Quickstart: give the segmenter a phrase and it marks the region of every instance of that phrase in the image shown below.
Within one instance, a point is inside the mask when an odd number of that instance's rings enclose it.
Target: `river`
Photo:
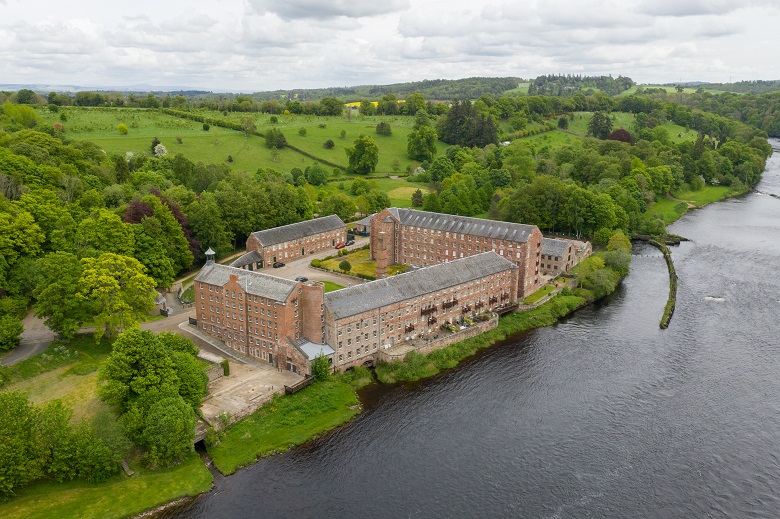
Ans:
[[[367,410],[350,424],[303,447],[261,461],[227,478],[217,477],[215,489],[171,515],[184,518],[359,518],[520,517],[528,518],[641,517],[776,517],[780,510],[780,254],[780,200],[757,192],[690,212],[669,229],[692,240],[671,249],[680,281],[676,311],[668,330],[658,329],[668,290],[667,268],[657,249],[635,246],[632,271],[614,295],[552,327],[533,331],[478,354],[455,369],[418,384],[370,388],[363,396]],[[780,195],[780,152],[771,157],[758,191]]]

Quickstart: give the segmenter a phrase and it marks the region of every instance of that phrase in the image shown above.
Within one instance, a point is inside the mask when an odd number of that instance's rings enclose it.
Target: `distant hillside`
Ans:
[[[255,93],[250,96],[257,100],[296,100],[300,101],[317,100],[327,97],[334,97],[346,102],[352,102],[364,99],[377,100],[387,94],[393,94],[398,98],[403,99],[412,93],[422,93],[426,99],[437,100],[468,99],[476,99],[484,94],[498,96],[506,91],[517,88],[524,79],[512,77],[498,78],[475,77],[455,80],[446,80],[442,79],[384,85],[363,85],[351,87],[335,87],[316,89],[301,89],[268,91]]]
[[[701,88],[707,90],[713,90],[740,93],[760,94],[780,91],[780,80],[754,80],[752,81],[742,81],[734,83],[715,83],[693,82],[682,83],[682,87]]]
[[[569,74],[567,75],[547,75],[539,76],[530,83],[528,93],[530,95],[545,95],[561,97],[567,97],[581,92],[586,93],[598,91],[610,96],[617,95],[635,85],[634,81],[630,78],[622,76],[615,78],[608,76],[586,76]]]

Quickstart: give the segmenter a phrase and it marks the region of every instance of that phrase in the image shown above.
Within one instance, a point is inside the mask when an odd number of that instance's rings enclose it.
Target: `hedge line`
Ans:
[[[652,239],[648,241],[663,253],[669,272],[669,293],[667,303],[665,307],[664,312],[659,325],[661,329],[667,329],[675,309],[676,301],[677,284],[678,280],[669,249],[666,245]]]

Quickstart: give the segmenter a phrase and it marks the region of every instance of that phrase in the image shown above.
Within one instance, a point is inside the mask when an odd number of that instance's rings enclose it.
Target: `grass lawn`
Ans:
[[[303,443],[315,436],[347,422],[359,413],[359,403],[354,387],[340,377],[333,380],[315,383],[293,395],[285,396],[279,395],[252,415],[230,426],[221,442],[208,450],[215,465],[223,474],[231,474],[241,467],[254,462],[257,458],[285,450]]]
[[[516,88],[508,90],[503,93],[506,95],[527,95],[530,87],[530,82],[520,82]]]
[[[350,275],[364,274],[370,276],[376,276],[376,262],[370,259],[370,251],[367,249],[356,251],[341,257],[336,257],[322,262],[321,266],[329,270],[336,271],[340,271],[339,264],[346,259],[351,265]]]
[[[338,284],[330,281],[320,281],[324,286],[324,292],[326,293],[342,289],[345,287],[343,286]]]
[[[525,298],[521,301],[526,304],[533,304],[540,300],[556,289],[555,285],[545,285],[537,291]]]
[[[128,150],[138,154],[150,154],[149,146],[153,137],[158,137],[170,154],[181,153],[194,162],[229,164],[233,169],[253,172],[260,168],[269,168],[286,173],[296,166],[302,169],[316,161],[289,149],[274,151],[267,148],[263,137],[255,135],[247,137],[241,132],[212,125],[209,131],[202,130],[202,123],[146,109],[118,108],[64,107],[57,113],[51,113],[44,107],[37,110],[43,124],[50,125],[58,121],[61,113],[65,113],[68,121],[62,122],[66,138],[91,140],[110,154],[125,154]],[[196,111],[208,118],[239,122],[248,117],[253,118],[260,134],[273,127],[280,129],[290,144],[314,156],[342,166],[348,165],[345,151],[361,133],[372,137],[379,147],[379,162],[375,174],[388,175],[404,170],[411,161],[406,157],[407,136],[412,130],[415,118],[403,116],[362,116],[353,113],[350,117],[320,117],[308,115],[278,115],[276,125],[270,122],[270,115],[232,112]],[[389,122],[393,132],[391,136],[379,136],[375,129],[379,121]],[[120,123],[129,126],[128,135],[121,135],[116,128]],[[328,139],[336,145],[329,151],[322,146]],[[443,153],[447,146],[444,142],[437,142],[438,153]],[[305,135],[298,134],[301,129],[306,129]],[[232,157],[233,162],[228,162],[228,156]]]
[[[681,200],[689,201],[700,207],[710,203],[722,200],[728,197],[731,193],[731,188],[726,186],[706,186],[697,191],[681,191],[673,194],[675,197]]]
[[[659,214],[663,217],[665,224],[670,224],[678,219],[687,212],[687,202],[690,202],[699,207],[727,198],[732,192],[730,187],[724,186],[705,186],[701,189],[696,191],[691,191],[683,190],[672,195],[679,200],[663,199],[654,203],[649,212],[655,214]]]
[[[122,474],[100,484],[92,484],[82,481],[62,483],[45,482],[33,485],[23,490],[10,502],[0,505],[0,517],[7,519],[68,519],[72,518],[89,519],[121,518],[136,515],[144,511],[185,496],[194,496],[209,489],[212,483],[212,476],[197,454],[193,453],[182,463],[174,467],[152,472],[136,470],[136,474],[130,478]]]

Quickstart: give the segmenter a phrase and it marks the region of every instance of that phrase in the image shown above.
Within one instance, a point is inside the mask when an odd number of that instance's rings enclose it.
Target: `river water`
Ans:
[[[691,212],[669,229],[692,240],[672,249],[680,281],[677,308],[668,330],[658,329],[668,290],[668,275],[661,253],[647,246],[636,246],[630,274],[608,300],[582,311],[555,326],[529,332],[481,353],[453,370],[415,385],[370,388],[363,396],[367,410],[349,425],[301,448],[261,461],[227,478],[217,477],[215,489],[174,515],[184,518],[359,518],[520,517],[528,518],[643,517],[779,517],[780,505],[780,199],[756,193]],[[780,194],[780,152],[770,159],[759,192]]]

